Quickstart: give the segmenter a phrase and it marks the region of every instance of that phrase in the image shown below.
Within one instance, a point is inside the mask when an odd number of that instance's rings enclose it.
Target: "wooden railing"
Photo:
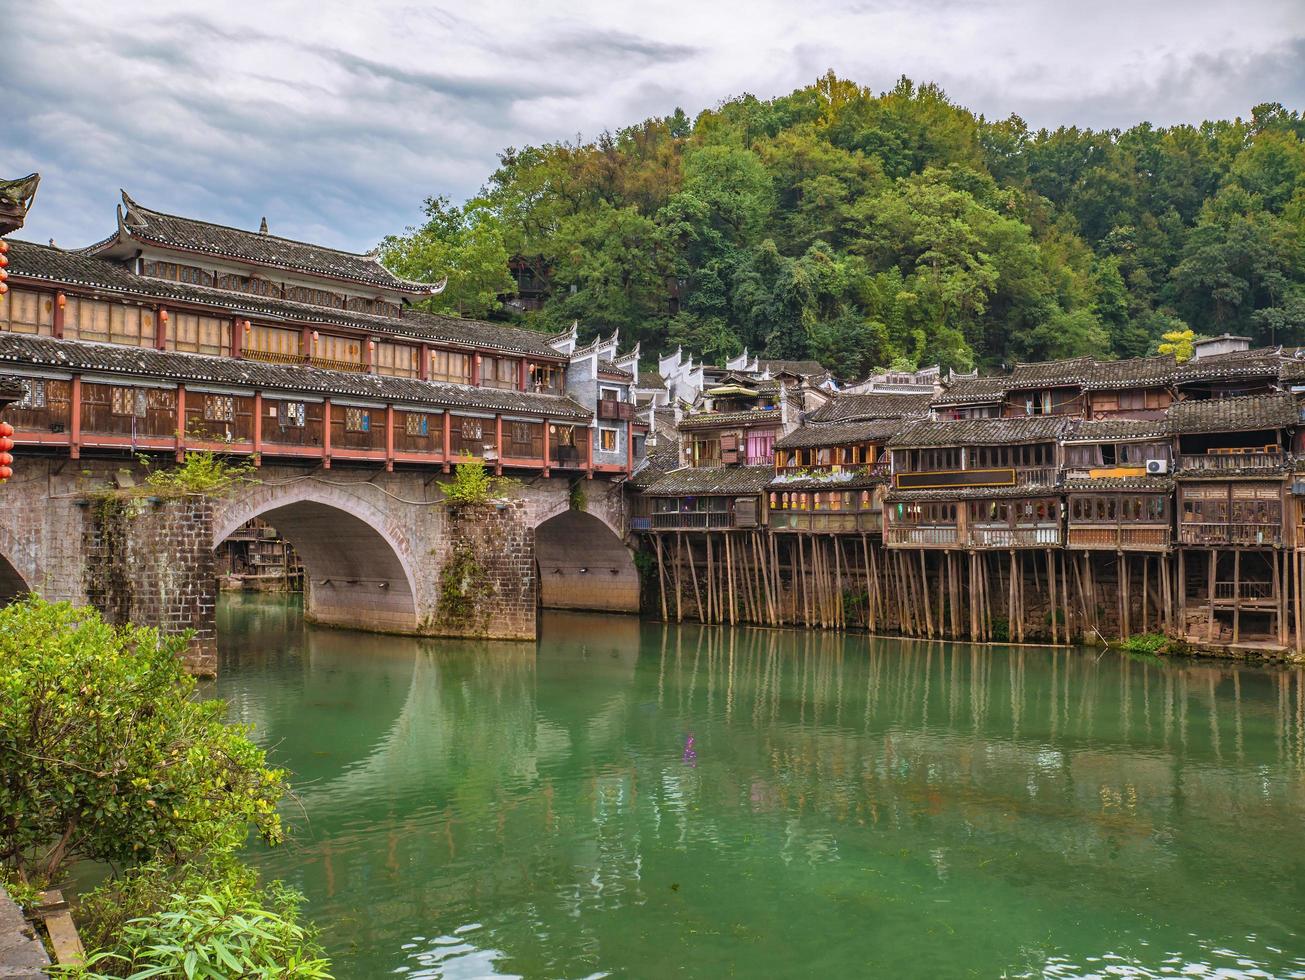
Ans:
[[[605,420],[612,420],[627,421],[633,419],[636,406],[630,403],[607,399],[599,399],[598,404],[598,418]]]
[[[1215,599],[1229,601],[1236,600],[1271,600],[1274,595],[1274,587],[1272,582],[1258,581],[1242,581],[1238,583],[1224,581],[1215,583]]]
[[[1223,454],[1182,454],[1178,457],[1179,469],[1186,472],[1199,471],[1223,472],[1250,469],[1271,469],[1283,467],[1287,460],[1286,453],[1278,452],[1258,452]]]
[[[308,361],[312,366],[327,370],[358,373],[367,372],[367,366],[362,363],[316,356],[311,356]]]
[[[1201,523],[1184,521],[1179,524],[1179,542],[1185,545],[1233,545],[1273,547],[1282,543],[1282,532],[1279,524],[1224,523]]]
[[[271,363],[288,364],[305,364],[306,358],[301,354],[259,350],[245,347],[240,353],[243,358]]]
[[[706,529],[729,528],[734,526],[733,513],[725,511],[712,511],[706,512],[699,511],[695,512],[677,512],[652,514],[651,528],[662,530],[667,529]]]
[[[885,543],[890,546],[939,547],[952,547],[958,544],[958,528],[953,526],[909,525],[889,524],[884,529]]]
[[[1011,527],[1007,526],[971,526],[968,530],[969,543],[971,547],[980,549],[995,548],[1038,548],[1059,547],[1061,543],[1061,529],[1058,523]]]
[[[768,524],[771,529],[777,531],[845,532],[858,532],[881,533],[883,525],[881,512],[844,512],[773,510],[769,512]]]
[[[1171,531],[1169,525],[1134,525],[1072,524],[1068,525],[1066,547],[1073,549],[1132,550],[1166,550],[1171,542]]]

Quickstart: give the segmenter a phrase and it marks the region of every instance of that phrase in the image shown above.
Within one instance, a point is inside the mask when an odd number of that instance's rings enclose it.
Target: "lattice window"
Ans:
[[[483,439],[483,429],[482,420],[474,418],[463,418],[461,421],[461,430],[463,441],[477,441]]]
[[[204,417],[206,421],[225,422],[235,422],[235,405],[234,396],[228,395],[206,395],[204,401]]]
[[[428,434],[428,415],[424,413],[408,413],[405,418],[405,432],[407,436],[414,437],[426,437]]]
[[[364,409],[356,408],[346,408],[345,415],[345,430],[352,432],[370,432],[370,412]]]
[[[305,427],[306,409],[304,402],[283,401],[278,403],[277,408],[278,423],[283,427]]]
[[[139,418],[145,417],[147,410],[147,392],[143,389],[115,387],[111,389],[111,414],[121,416],[135,416]]]
[[[600,428],[599,432],[600,436],[600,450],[604,452],[615,452],[617,448],[617,430],[613,428]]]
[[[19,401],[15,403],[15,407],[21,409],[42,409],[46,407],[46,382],[42,379],[23,379],[24,395]]]

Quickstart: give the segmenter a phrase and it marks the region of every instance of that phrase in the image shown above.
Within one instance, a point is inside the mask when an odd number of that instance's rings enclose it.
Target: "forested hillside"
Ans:
[[[880,96],[832,75],[772,102],[743,95],[691,120],[679,110],[582,145],[560,144],[506,150],[479,196],[459,207],[440,197],[427,202],[427,223],[383,244],[388,263],[413,277],[451,277],[438,309],[472,315],[505,315],[494,296],[513,290],[508,258],[523,256],[548,284],[548,300],[525,321],[542,330],[558,330],[578,318],[586,335],[619,326],[624,347],[641,338],[650,354],[679,344],[714,361],[748,348],[772,357],[817,357],[846,378],[895,362],[963,368],[1083,354],[1130,356],[1152,352],[1162,332],[1188,325],[1200,335],[1232,330],[1262,343],[1305,344],[1305,118],[1276,104],[1255,107],[1247,120],[1098,132],[1073,128],[1033,132],[1017,117],[990,122],[951,102],[937,87],[903,81]]]

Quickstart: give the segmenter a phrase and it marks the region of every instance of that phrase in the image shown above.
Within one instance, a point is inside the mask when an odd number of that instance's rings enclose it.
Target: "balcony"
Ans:
[[[1179,527],[1179,543],[1185,545],[1218,546],[1227,545],[1261,547],[1276,547],[1282,543],[1282,530],[1280,524],[1254,523],[1216,523],[1183,521]]]
[[[361,363],[323,357],[313,356],[308,359],[308,363],[320,369],[344,372],[363,373],[367,371],[367,366]]]
[[[953,525],[915,525],[889,524],[884,528],[885,542],[888,546],[907,547],[937,547],[942,548],[955,547],[958,542],[958,528]]]
[[[727,511],[692,511],[690,512],[680,512],[658,513],[651,516],[651,527],[655,530],[699,530],[729,528],[734,527],[734,515]]]
[[[1179,471],[1185,474],[1198,473],[1223,473],[1259,469],[1272,470],[1282,468],[1289,461],[1287,456],[1283,451],[1262,452],[1190,454],[1181,454],[1178,458]]]
[[[1171,541],[1171,531],[1169,525],[1138,525],[1072,524],[1068,526],[1066,546],[1071,549],[1084,550],[1164,551],[1169,548]]]
[[[616,401],[611,399],[601,399],[598,403],[598,418],[602,420],[628,421],[634,418],[636,406],[627,402]]]
[[[281,364],[304,364],[307,360],[302,354],[260,350],[252,348],[245,348],[240,351],[240,356],[246,359]]]
[[[820,533],[849,532],[882,533],[882,512],[826,512],[772,510],[769,514],[768,522],[771,531],[800,531]]]
[[[1059,472],[1055,466],[972,468],[937,471],[900,472],[895,475],[895,484],[900,489],[945,489],[987,486],[1021,486],[1040,485],[1055,486],[1059,480]]]
[[[1058,523],[1018,526],[972,526],[969,530],[970,545],[974,548],[984,549],[1048,548],[1061,546],[1061,529]]]

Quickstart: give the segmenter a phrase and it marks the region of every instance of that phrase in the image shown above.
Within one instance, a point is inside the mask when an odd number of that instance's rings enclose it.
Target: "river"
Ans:
[[[259,867],[303,890],[341,977],[744,977],[1305,976],[1305,673],[1193,662],[1147,662],[1081,649],[983,647],[804,632],[665,625],[618,617],[546,613],[537,646],[384,637],[304,626],[294,601],[234,596],[219,607],[221,678],[208,686],[294,776],[297,798],[284,808],[295,839],[282,849],[250,849]]]

